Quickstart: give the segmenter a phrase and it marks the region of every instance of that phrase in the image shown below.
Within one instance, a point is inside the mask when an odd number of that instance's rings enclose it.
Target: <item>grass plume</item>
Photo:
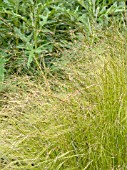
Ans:
[[[69,170],[102,169],[106,170],[117,169],[121,170],[126,169],[127,159],[127,140],[126,136],[127,132],[127,118],[126,113],[127,107],[127,87],[126,85],[127,81],[126,44],[126,31],[122,33],[118,32],[118,30],[111,28],[104,31],[98,32],[94,38],[97,44],[93,43],[89,44],[84,37],[73,44],[72,51],[66,50],[63,53],[63,60],[67,62],[63,63],[62,59],[56,63],[57,69],[54,71],[52,76],[50,72],[48,81],[50,85],[50,91],[46,91],[39,76],[37,81],[31,77],[26,76],[22,77],[17,77],[13,76],[6,84],[5,91],[1,92],[0,107],[0,153],[0,167],[5,170],[16,169],[32,169],[37,170],[41,169],[60,170]]]

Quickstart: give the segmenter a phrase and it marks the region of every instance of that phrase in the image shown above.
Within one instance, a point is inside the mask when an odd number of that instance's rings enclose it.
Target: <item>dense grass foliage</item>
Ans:
[[[61,56],[60,54],[64,48],[69,48],[68,42],[72,42],[76,39],[74,35],[78,32],[80,32],[88,38],[94,35],[94,29],[97,29],[108,26],[113,22],[119,23],[121,25],[125,25],[125,14],[126,10],[125,5],[125,1],[105,0],[53,0],[35,0],[37,1],[29,0],[5,0],[0,2],[0,64],[2,69],[0,71],[0,81],[3,81],[4,73],[5,68],[7,73],[11,74],[16,73],[21,74],[22,71],[28,74],[32,71],[34,74],[38,70],[45,70],[45,67],[50,67],[53,63],[55,59]]]
[[[116,0],[15,0],[4,0],[0,2],[0,169],[9,170],[83,170],[122,170],[127,169],[127,88],[127,31],[126,26],[127,22],[126,3],[124,0],[114,1]]]
[[[127,140],[126,136],[127,132],[127,85],[127,61],[126,57],[127,51],[127,32],[120,33],[118,29],[111,28],[102,32],[102,30],[96,34],[96,44],[86,44],[86,38],[80,35],[80,41],[75,42],[71,50],[65,50],[62,55],[63,57],[55,63],[58,69],[48,81],[50,90],[45,89],[40,76],[37,81],[31,77],[17,77],[13,76],[6,84],[5,92],[1,93],[2,95],[0,102],[1,109],[0,110],[0,162],[1,169],[7,170],[14,169],[25,170],[29,169],[38,170],[87,170],[85,169],[94,170],[120,170],[127,169]]]

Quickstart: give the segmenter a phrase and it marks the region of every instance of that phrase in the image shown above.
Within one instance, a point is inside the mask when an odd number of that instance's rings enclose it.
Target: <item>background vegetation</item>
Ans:
[[[126,5],[125,1],[103,0],[75,0],[71,1],[59,0],[35,0],[27,0],[21,1],[5,0],[0,2],[0,80],[1,84],[0,101],[0,169],[7,170],[13,170],[17,169],[22,170],[95,170],[122,170],[127,169],[127,71],[127,40],[126,17]]]
[[[101,29],[112,24],[114,21],[118,26],[125,25],[126,21],[126,6],[125,1],[105,0],[67,0],[69,1],[63,0],[23,0],[5,0],[0,2],[0,64],[1,68],[0,73],[0,80],[3,81],[5,69],[7,74],[12,74],[16,73],[21,74],[24,72],[28,74],[35,73],[37,69],[38,71],[45,70],[45,67],[53,67],[53,62],[59,58],[61,53],[64,48],[69,48],[69,42],[73,42],[77,37],[74,36],[78,33],[82,33],[83,34],[94,43],[95,30]]]

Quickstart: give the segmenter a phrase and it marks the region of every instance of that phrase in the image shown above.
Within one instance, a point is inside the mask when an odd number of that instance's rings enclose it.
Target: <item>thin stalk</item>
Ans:
[[[36,11],[35,12],[33,7],[33,11],[34,17],[33,15],[34,27],[34,46],[35,52],[38,47],[38,41],[37,43],[38,37],[38,19],[39,21],[38,15]],[[38,60],[38,54],[36,53],[34,58],[37,68],[41,73],[42,77],[43,77],[44,81],[45,84],[47,89],[48,89],[49,92],[50,90],[50,86],[48,81],[44,73],[45,72],[43,72]],[[43,65],[45,69],[45,65],[43,60]]]
[[[19,8],[19,1],[16,1],[16,14],[18,14]],[[18,22],[18,18],[16,18],[14,22],[15,26],[18,28],[19,27]],[[16,45],[17,47],[19,43],[19,39],[17,37],[16,39]],[[17,50],[18,50],[18,49],[17,48]]]

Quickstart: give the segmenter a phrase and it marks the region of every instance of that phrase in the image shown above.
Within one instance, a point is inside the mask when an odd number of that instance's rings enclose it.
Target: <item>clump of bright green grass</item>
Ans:
[[[126,55],[126,34],[118,33],[118,29],[112,32],[113,28],[96,34],[96,44],[86,44],[83,36],[81,42],[76,42],[71,51],[65,51],[63,55],[64,65],[62,61],[57,62],[57,69],[53,76],[49,78],[50,90],[46,91],[40,79],[34,83],[29,77],[11,79],[11,85],[8,89],[4,89],[8,92],[2,94],[0,116],[1,125],[0,138],[0,153],[1,168],[8,170],[12,169],[57,170],[86,170],[84,169],[97,170],[126,169],[127,159],[126,151],[127,147],[127,141],[126,137],[127,131],[127,121],[126,117],[127,99],[127,80]],[[97,38],[99,34],[101,38]]]

